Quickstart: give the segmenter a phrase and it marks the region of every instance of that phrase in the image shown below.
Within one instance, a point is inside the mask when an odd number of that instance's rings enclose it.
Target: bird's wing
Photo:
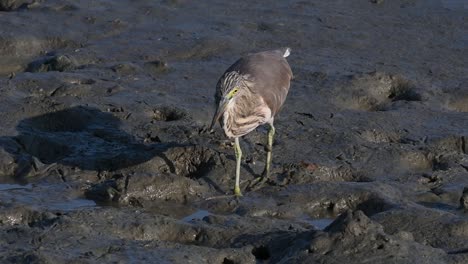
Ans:
[[[227,71],[237,71],[247,80],[249,89],[254,93],[260,95],[272,111],[273,116],[278,112],[285,100],[290,86],[290,81],[292,78],[292,72],[288,63],[284,57],[289,50],[287,48],[270,51],[268,51],[251,54],[240,59],[230,67]]]

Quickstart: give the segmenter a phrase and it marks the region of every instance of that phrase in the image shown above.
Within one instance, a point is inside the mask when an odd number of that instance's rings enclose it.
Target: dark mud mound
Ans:
[[[394,236],[386,234],[383,227],[379,224],[371,220],[364,214],[360,211],[344,213],[334,222],[324,230],[325,232],[316,234],[311,241],[308,255],[302,257],[292,257],[295,261],[302,262],[318,261],[326,263],[333,261],[339,261],[355,263],[369,261],[379,263],[389,263],[402,262],[409,263],[413,262],[430,263],[444,263],[447,259],[444,251],[427,246],[421,245],[413,241],[411,235],[403,233]]]
[[[219,153],[211,149],[195,146],[173,146],[164,151],[160,149],[156,152],[152,152],[156,155],[150,160],[132,168],[134,172],[130,173],[119,173],[106,176],[104,181],[90,186],[85,193],[87,197],[98,202],[117,202],[123,204],[144,207],[151,207],[154,201],[177,201],[182,202],[195,201],[215,195],[219,195],[225,192],[229,189],[218,176],[218,175],[226,170],[220,165],[223,158]],[[151,170],[153,173],[146,172]],[[226,191],[222,191],[225,187]]]

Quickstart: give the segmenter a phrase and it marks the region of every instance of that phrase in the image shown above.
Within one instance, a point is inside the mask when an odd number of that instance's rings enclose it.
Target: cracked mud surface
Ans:
[[[468,25],[468,7],[461,1],[440,0],[422,1],[269,1],[265,2],[185,1],[0,1],[0,114],[0,263],[389,263],[468,263],[468,257]],[[207,129],[214,110],[214,90],[218,78],[241,54],[283,46],[292,47],[290,62],[295,77],[287,100],[275,123],[276,131],[271,182],[257,191],[246,191],[241,199],[230,196],[234,182],[235,159],[231,144],[219,127],[212,134]],[[243,190],[264,169],[266,128],[259,128],[241,140],[244,156],[240,179]]]

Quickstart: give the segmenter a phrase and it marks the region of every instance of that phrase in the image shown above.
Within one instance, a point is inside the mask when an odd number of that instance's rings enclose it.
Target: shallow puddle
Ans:
[[[24,185],[9,183],[0,184],[0,199],[6,202],[10,201],[16,204],[22,204],[34,207],[50,210],[68,211],[85,208],[96,207],[96,203],[92,200],[84,199],[73,194],[73,190],[71,190],[65,186],[61,185],[38,185],[28,184]]]
[[[21,189],[32,189],[33,186],[30,184],[25,185],[15,184],[0,184],[0,191],[14,190]]]
[[[192,214],[185,217],[181,219],[184,222],[189,222],[197,220],[201,220],[205,217],[210,215],[212,214],[205,210],[198,210]]]
[[[317,219],[309,218],[304,218],[306,219],[301,219],[302,221],[307,223],[315,227],[315,228],[319,230],[323,230],[335,220],[336,219],[328,218],[315,218]]]
[[[61,202],[55,202],[48,205],[48,208],[53,210],[70,211],[80,209],[91,208],[96,207],[96,203],[95,202],[91,200],[83,199],[77,198],[79,199],[75,199]]]

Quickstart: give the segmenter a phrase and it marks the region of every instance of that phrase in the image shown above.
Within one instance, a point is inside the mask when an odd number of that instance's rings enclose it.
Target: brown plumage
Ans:
[[[218,107],[223,99],[233,88],[238,87],[241,89],[234,99],[237,106],[233,110],[237,113],[229,120],[223,120],[221,121],[229,127],[234,129],[229,137],[238,137],[246,134],[253,130],[256,126],[251,129],[239,129],[239,124],[235,120],[240,117],[243,118],[250,116],[255,117],[261,115],[257,119],[257,126],[269,122],[278,113],[286,98],[290,85],[290,81],[293,77],[291,69],[285,58],[290,52],[289,48],[267,51],[251,54],[241,58],[228,68],[218,82],[215,97]],[[266,107],[270,110],[270,117],[264,115],[268,113],[266,113],[259,108]],[[222,116],[216,116],[212,125]]]
[[[268,176],[271,157],[271,150],[274,131],[273,121],[275,116],[281,108],[286,98],[290,85],[290,81],[293,75],[290,66],[285,58],[291,53],[289,47],[280,49],[250,54],[241,58],[228,68],[219,80],[216,89],[215,97],[218,107],[211,125],[212,128],[219,119],[225,133],[230,138],[234,138],[236,145],[236,156],[238,163],[238,167],[236,171],[236,194],[240,195],[238,183],[241,150],[238,142],[238,138],[250,132],[260,125],[268,123],[270,128],[267,152],[267,161],[264,175]]]

